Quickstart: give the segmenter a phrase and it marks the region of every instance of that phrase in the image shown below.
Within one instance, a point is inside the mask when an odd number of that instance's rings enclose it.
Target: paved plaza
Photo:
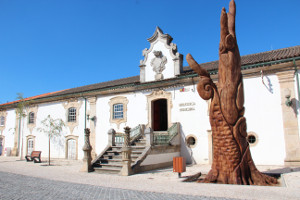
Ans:
[[[180,199],[192,200],[196,200],[200,199],[207,200],[211,200],[224,199],[224,198],[197,196],[186,195],[182,195],[166,193],[146,192],[135,190],[130,190],[106,187],[97,186],[86,184],[78,184],[67,182],[60,181],[56,181],[33,177],[15,174],[4,172],[0,172],[1,179],[5,184],[0,189],[0,199],[28,199],[32,200],[39,199],[62,199],[66,200],[70,199],[80,199],[84,200],[88,199],[92,200],[101,199],[106,199],[121,200],[130,199],[136,200],[145,199],[150,200],[167,199],[182,200]],[[230,197],[225,199],[231,199]]]
[[[82,161],[57,160],[53,160],[52,166],[47,166],[47,162],[39,163],[27,162],[16,157],[0,157],[0,199],[102,199],[202,199],[296,199],[300,199],[300,167],[266,166],[259,166],[260,171],[277,172],[284,173],[281,182],[281,186],[246,186],[234,185],[212,184],[186,183],[182,182],[183,179],[179,179],[177,174],[172,172],[172,168],[157,170],[129,176],[124,176],[90,173],[79,172],[82,165]],[[200,171],[205,174],[210,170],[210,165],[194,165],[187,167],[187,171],[181,176],[188,176]]]

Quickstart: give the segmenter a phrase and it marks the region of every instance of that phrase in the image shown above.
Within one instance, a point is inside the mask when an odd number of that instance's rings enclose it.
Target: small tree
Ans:
[[[42,127],[41,127],[37,129],[41,132],[43,132],[48,136],[49,144],[48,162],[48,164],[50,167],[50,143],[51,139],[57,136],[59,136],[62,130],[62,129],[65,125],[62,119],[53,119],[49,114],[45,119],[41,121]]]

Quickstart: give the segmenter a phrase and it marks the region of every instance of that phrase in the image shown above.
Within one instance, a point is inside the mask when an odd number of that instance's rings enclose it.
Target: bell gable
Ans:
[[[174,78],[182,72],[182,67],[183,57],[177,50],[177,45],[170,42],[174,39],[170,35],[164,34],[162,30],[157,26],[156,29],[152,37],[147,39],[150,43],[150,49],[144,49],[143,52],[144,60],[140,60],[140,82],[156,81],[165,79]]]

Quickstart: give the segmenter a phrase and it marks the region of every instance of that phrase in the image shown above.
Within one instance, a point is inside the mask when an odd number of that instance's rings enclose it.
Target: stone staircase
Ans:
[[[181,139],[180,130],[180,123],[174,123],[167,131],[161,132],[153,132],[151,128],[145,128],[145,125],[139,125],[130,130],[130,138],[129,143],[131,150],[131,167],[132,173],[138,173],[155,169],[172,166],[173,162],[173,157],[180,156],[180,143]],[[122,160],[122,149],[124,141],[124,133],[116,133],[114,129],[110,129],[108,132],[108,144],[104,150],[92,161],[92,167],[96,173],[107,174],[120,174],[125,169],[126,165]]]
[[[96,173],[109,174],[119,174],[122,168],[122,146],[120,145],[115,145],[117,146],[112,146],[108,148],[105,152],[93,165],[93,167]],[[132,165],[135,163],[142,154],[146,147],[146,141],[144,138],[140,138],[133,143],[131,147],[132,149],[131,157],[132,159]]]

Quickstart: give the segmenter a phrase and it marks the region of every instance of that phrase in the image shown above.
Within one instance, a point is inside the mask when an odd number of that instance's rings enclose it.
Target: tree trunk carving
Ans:
[[[197,86],[197,90],[201,98],[205,100],[211,99],[210,114],[210,122],[212,130],[213,140],[213,161],[211,170],[202,182],[209,183],[237,184],[250,185],[272,185],[277,184],[277,180],[258,171],[252,159],[247,138],[247,133],[246,120],[244,116],[244,102],[243,81],[241,71],[241,60],[237,43],[235,29],[235,22],[236,6],[234,0],[231,0],[229,7],[229,11],[227,14],[225,8],[222,9],[220,22],[221,28],[221,38],[219,48],[219,75],[218,85],[214,84],[208,72],[197,63],[189,53],[186,58],[189,65],[201,78]]]

